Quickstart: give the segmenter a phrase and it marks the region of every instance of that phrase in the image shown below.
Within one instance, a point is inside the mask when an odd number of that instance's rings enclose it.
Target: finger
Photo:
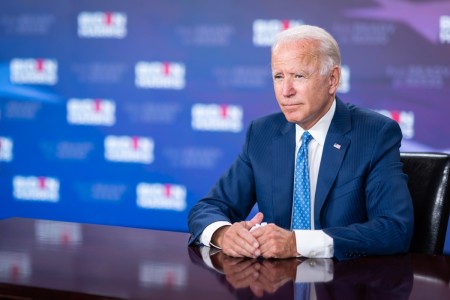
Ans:
[[[279,238],[280,233],[279,229],[276,225],[270,224],[259,229],[254,231],[254,236],[257,240],[259,244],[259,248],[262,257],[267,258],[273,258],[278,257],[277,251],[280,251],[280,248],[283,248],[283,240]]]
[[[255,264],[256,260],[246,259],[248,258],[240,259],[232,258],[228,258],[226,261],[227,269],[233,270],[233,272],[238,273],[240,273],[251,267],[252,267],[253,264]]]
[[[271,258],[281,258],[280,253],[279,253],[281,248],[283,248],[283,243],[278,240],[272,239],[268,239],[261,244],[260,248],[259,248],[261,252],[261,256],[268,259]]]
[[[236,278],[232,277],[227,274],[226,273],[226,278],[229,283],[235,288],[244,288],[248,287],[256,281],[259,275],[258,273],[253,273],[242,279],[240,278]]]
[[[255,258],[260,254],[259,250],[250,244],[244,239],[236,232],[236,235],[228,240],[227,240],[225,245],[223,248],[224,253],[230,256],[235,257],[251,257]],[[244,230],[244,231],[248,233],[248,232]]]
[[[258,279],[253,285],[254,288],[263,291],[267,291],[271,290],[271,286],[273,286],[273,282],[272,282],[261,272],[260,271],[258,278]]]
[[[259,268],[253,263],[253,264],[248,265],[247,267],[243,269],[233,268],[232,271],[225,272],[228,276],[232,276],[235,280],[243,281],[250,282],[254,280],[255,274],[258,275]],[[257,266],[259,264],[257,263],[256,263]]]
[[[274,280],[278,279],[276,277],[272,276],[273,270],[269,268],[266,267],[268,266],[261,266],[260,275],[258,279],[258,282],[264,287],[270,285],[272,285],[274,281]]]
[[[252,218],[252,219],[244,223],[246,224],[245,226],[248,231],[250,229],[257,224],[260,224],[263,220],[264,216],[263,213],[259,212]]]
[[[238,235],[232,240],[231,240],[227,249],[230,250],[227,254],[232,256],[235,257],[250,257],[254,258],[255,257],[254,252],[257,250],[246,241],[239,236]]]
[[[261,272],[258,278],[258,283],[257,287],[265,292],[272,293],[274,293],[279,287],[279,283],[275,281],[272,281],[267,278],[262,278],[262,275]]]
[[[251,257],[257,257],[260,255],[259,244],[257,240],[249,231],[245,230],[241,230],[239,231],[238,232],[238,237],[242,240],[238,241],[238,243],[241,248],[247,252],[251,253]]]
[[[267,241],[262,241],[260,244],[259,251],[260,249],[261,255],[265,258],[271,258],[273,254],[272,249],[273,245],[273,241],[269,240],[265,240]]]
[[[235,258],[241,258],[246,256],[242,254],[235,250],[231,247],[226,247],[228,248],[223,248],[223,252],[227,255]]]
[[[248,287],[254,283],[257,279],[259,275],[258,271],[252,270],[247,270],[245,274],[229,274],[225,273],[228,282],[233,285],[234,288],[243,288]]]
[[[256,297],[262,297],[264,295],[264,291],[262,287],[257,283],[257,281],[255,282],[254,283],[250,285],[250,288],[253,293]]]
[[[266,251],[270,246],[267,244],[271,242],[270,236],[270,234],[272,230],[270,227],[266,226],[261,226],[251,231],[252,236],[256,239],[259,245],[258,249],[262,252],[264,248]]]
[[[251,257],[255,258],[259,256],[260,252],[258,249],[259,245],[258,242],[252,235],[245,227],[246,222],[242,221],[244,222],[235,223],[224,233],[223,242],[223,249],[225,254],[236,257]]]
[[[258,226],[260,227],[255,227],[254,229],[250,231],[253,237],[258,240],[258,243],[261,244],[261,243],[260,239],[265,236],[265,231],[266,233],[265,226]]]

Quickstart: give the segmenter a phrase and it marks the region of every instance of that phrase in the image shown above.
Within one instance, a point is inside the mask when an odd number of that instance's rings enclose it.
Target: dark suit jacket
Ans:
[[[337,99],[336,108],[325,142],[319,171],[315,198],[314,217],[316,229],[323,229],[334,241],[335,256],[339,259],[375,254],[389,254],[406,252],[409,248],[413,230],[413,211],[412,202],[407,185],[407,177],[403,172],[400,160],[399,149],[402,137],[401,130],[396,122],[377,113],[344,103]],[[191,209],[187,222],[191,233],[190,244],[195,243],[206,226],[216,221],[229,221],[233,223],[245,219],[256,202],[260,211],[264,213],[264,221],[275,224],[286,229],[290,229],[292,208],[295,149],[295,124],[287,122],[282,112],[255,120],[249,125],[243,150],[229,169],[219,180],[209,193]]]

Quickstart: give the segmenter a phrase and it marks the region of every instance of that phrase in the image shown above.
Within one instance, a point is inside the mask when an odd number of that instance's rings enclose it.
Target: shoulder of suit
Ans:
[[[260,134],[266,137],[273,135],[277,135],[281,133],[285,133],[295,126],[293,123],[289,123],[286,119],[283,113],[279,112],[264,116],[254,120],[251,125],[251,130],[252,134]]]
[[[388,117],[380,113],[370,109],[361,107],[353,104],[347,103],[346,106],[350,112],[351,115],[353,120],[356,121],[360,122],[371,123],[381,125],[388,123],[395,122],[395,121]]]
[[[279,113],[275,113],[271,114],[258,118],[253,121],[253,124],[257,125],[261,125],[270,124],[273,126],[274,123],[278,123],[283,124],[288,123],[283,113],[281,112],[277,112]]]

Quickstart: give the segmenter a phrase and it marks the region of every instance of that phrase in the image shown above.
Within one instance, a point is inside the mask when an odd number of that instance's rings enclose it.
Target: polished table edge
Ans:
[[[78,292],[53,289],[38,287],[15,284],[0,283],[0,299],[4,299],[19,300],[17,299],[50,300],[72,299],[89,300],[112,300],[125,299],[123,298],[111,297],[84,293]]]
[[[243,291],[231,286],[227,274],[218,272],[206,264],[199,250],[200,246],[188,246],[189,233],[156,229],[65,221],[24,218],[7,218],[0,221],[0,251],[29,250],[32,271],[28,281],[0,281],[0,299],[119,299],[145,299],[156,293],[166,299],[183,299],[187,295],[192,295],[198,299],[216,292],[228,294],[227,299]],[[397,255],[364,257],[346,261],[334,260],[334,278],[331,282],[316,283],[332,291],[343,287],[353,291],[355,284],[366,285],[376,293],[384,288],[379,284],[392,288],[392,283],[404,281],[407,286],[412,286],[413,293],[420,296],[436,289],[444,295],[450,295],[450,255],[430,255],[415,253],[406,253]],[[154,280],[154,269],[170,272],[176,276],[178,270],[183,278],[180,286],[174,289],[164,285],[154,286],[147,286],[148,281],[137,275],[142,266],[148,280]],[[51,234],[59,234],[58,230],[43,235],[39,230],[54,225],[59,228],[77,228],[81,233],[78,244],[69,244],[77,240],[74,230],[75,239],[59,245],[52,244]],[[278,271],[277,266],[289,264],[289,260],[279,260],[274,265],[268,260],[266,266],[261,259],[262,268],[273,267],[273,271]],[[115,274],[105,270],[124,270],[132,273]],[[105,268],[102,272],[93,271],[96,267]],[[64,266],[74,267],[71,271],[63,270]],[[50,281],[56,276],[57,282]],[[171,298],[167,293],[171,291]]]

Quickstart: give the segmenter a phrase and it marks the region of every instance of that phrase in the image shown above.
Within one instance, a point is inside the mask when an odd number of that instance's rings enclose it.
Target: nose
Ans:
[[[289,97],[295,94],[295,90],[293,86],[293,82],[291,78],[284,78],[282,85],[282,93],[284,97]]]

